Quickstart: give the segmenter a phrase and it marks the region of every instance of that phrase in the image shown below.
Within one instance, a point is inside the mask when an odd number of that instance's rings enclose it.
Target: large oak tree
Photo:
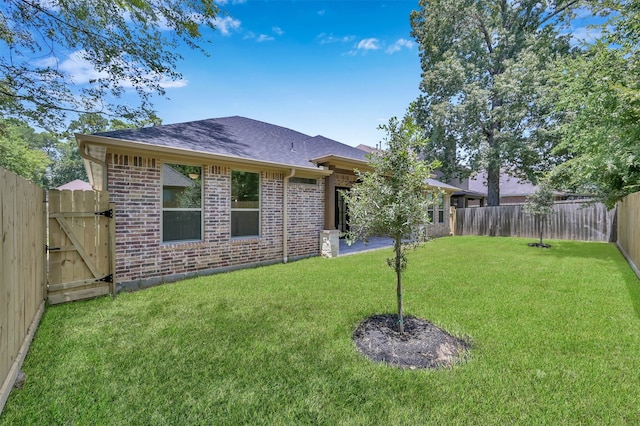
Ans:
[[[428,132],[430,142],[425,152],[426,159],[441,159],[446,177],[461,176],[486,170],[488,190],[488,206],[500,205],[499,182],[501,171],[536,182],[556,141],[555,124],[547,105],[538,101],[548,85],[544,71],[548,64],[569,51],[569,36],[560,34],[562,27],[572,16],[572,11],[581,3],[576,0],[543,1],[535,0],[420,0],[419,9],[411,13],[412,33],[419,45],[422,74],[419,120]]]

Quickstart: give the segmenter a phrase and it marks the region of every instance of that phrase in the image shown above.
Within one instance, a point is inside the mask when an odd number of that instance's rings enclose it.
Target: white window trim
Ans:
[[[160,180],[161,184],[160,203],[161,210],[160,225],[160,235],[161,245],[170,245],[191,243],[204,241],[204,171],[205,167],[201,165],[178,163],[161,162],[161,176]],[[201,196],[200,201],[200,208],[166,208],[163,206],[164,200],[164,164],[171,165],[171,164],[200,167],[201,171],[200,190]],[[188,239],[164,241],[164,211],[200,211],[200,239]]]

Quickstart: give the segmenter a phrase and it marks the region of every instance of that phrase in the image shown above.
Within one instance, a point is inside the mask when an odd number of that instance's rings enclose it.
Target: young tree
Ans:
[[[547,217],[552,213],[554,204],[554,196],[553,191],[548,181],[547,180],[541,182],[537,190],[532,194],[527,197],[524,210],[535,217],[538,227],[540,235],[539,243],[533,243],[529,245],[535,245],[543,248],[551,246],[543,244],[544,223]]]
[[[21,118],[39,127],[58,130],[64,125],[68,114],[91,112],[130,119],[149,116],[152,96],[165,93],[165,88],[181,78],[176,65],[182,57],[176,50],[181,43],[206,54],[201,44],[208,41],[203,37],[202,28],[215,29],[218,8],[213,0],[199,0],[184,2],[169,0],[64,1],[60,0],[6,0],[0,6],[0,48],[5,52],[0,58],[0,116]],[[138,107],[110,103],[125,93],[128,88],[134,89],[140,100]],[[70,68],[83,68],[86,72],[74,75]]]
[[[523,0],[519,1],[493,0],[419,0],[420,9],[411,13],[412,34],[419,43],[422,72],[420,107],[417,118],[428,131],[430,142],[424,156],[441,160],[448,175],[458,172],[461,177],[475,172],[487,171],[488,206],[498,206],[500,201],[500,174],[504,170],[517,177],[526,178],[535,183],[553,144],[553,120],[549,120],[549,109],[537,100],[547,87],[545,71],[550,61],[569,52],[569,36],[560,36],[560,29],[580,2],[576,0],[560,1]]]
[[[402,121],[392,117],[387,125],[380,126],[387,134],[385,141],[388,147],[384,150],[370,154],[368,163],[374,171],[368,172],[357,172],[359,180],[349,191],[343,194],[349,210],[349,240],[364,239],[376,235],[390,235],[394,241],[394,257],[387,259],[387,263],[396,273],[399,333],[404,333],[404,321],[402,291],[402,273],[407,264],[406,251],[411,247],[423,242],[425,238],[425,226],[429,222],[427,197],[425,184],[432,170],[438,164],[427,164],[419,158],[419,152],[426,142],[423,130],[418,127],[409,111]],[[410,240],[412,244],[404,244],[405,240]]]

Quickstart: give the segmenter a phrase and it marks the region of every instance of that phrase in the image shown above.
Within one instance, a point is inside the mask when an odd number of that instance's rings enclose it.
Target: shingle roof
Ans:
[[[90,183],[88,183],[79,179],[77,179],[62,185],[56,188],[56,189],[61,190],[91,190],[93,189]]]
[[[168,165],[163,163],[163,186],[180,187],[187,187],[191,186],[192,182],[189,178]]]
[[[234,156],[247,159],[308,167],[313,166],[309,160],[333,154],[342,157],[366,161],[364,152],[339,142],[320,136],[313,137],[287,128],[239,116],[233,116],[137,129],[120,130],[95,134],[99,136],[135,142],[141,142],[159,146],[184,149],[217,154]]]

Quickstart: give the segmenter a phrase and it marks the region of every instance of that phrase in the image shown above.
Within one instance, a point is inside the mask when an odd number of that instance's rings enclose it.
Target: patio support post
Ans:
[[[325,195],[324,230],[332,230],[337,229],[335,221],[336,202],[335,198],[336,184],[335,166],[329,166],[329,169],[333,171],[333,173],[325,177]]]

